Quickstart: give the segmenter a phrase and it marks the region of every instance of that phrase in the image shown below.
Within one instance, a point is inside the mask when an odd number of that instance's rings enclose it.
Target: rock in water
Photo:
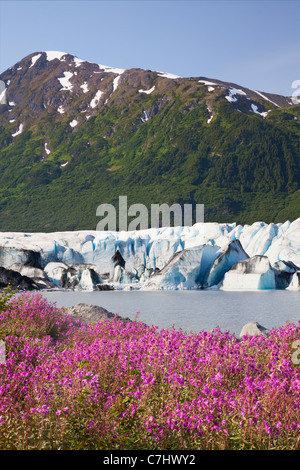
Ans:
[[[269,330],[259,324],[260,323],[254,322],[250,322],[243,326],[240,334],[240,338],[241,338],[246,335],[253,336],[263,335],[267,336],[269,334]]]
[[[16,246],[0,246],[0,266],[7,268],[9,268],[12,264],[16,263],[20,263],[20,264],[34,267],[41,268],[41,259],[40,252],[26,249],[18,246],[18,243],[16,243]]]
[[[30,278],[35,278],[46,279],[46,275],[42,269],[37,267],[27,265],[23,265],[19,263],[14,263],[13,265],[7,268],[20,273],[21,275],[26,276]]]
[[[100,306],[90,304],[80,303],[66,309],[66,313],[76,320],[80,319],[83,323],[94,323],[107,320],[111,321],[112,320],[117,317],[117,319],[126,322],[132,322],[129,318],[120,317],[115,314],[110,312],[104,308]]]
[[[39,290],[39,287],[34,280],[26,276],[21,275],[19,272],[4,268],[5,267],[0,267],[0,289],[8,286],[10,283],[14,289],[15,288],[18,290]]]

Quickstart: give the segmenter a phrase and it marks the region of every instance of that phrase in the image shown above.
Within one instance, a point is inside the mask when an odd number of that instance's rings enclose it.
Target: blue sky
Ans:
[[[300,79],[300,1],[246,0],[222,1],[188,0],[112,0],[106,1],[98,0],[86,1],[76,0],[28,1],[0,0],[0,73],[30,53],[48,50],[57,50],[71,53],[82,59],[110,66],[125,68],[136,67],[173,73],[182,77],[201,76],[229,81],[257,90],[286,95],[293,94],[292,82]]]

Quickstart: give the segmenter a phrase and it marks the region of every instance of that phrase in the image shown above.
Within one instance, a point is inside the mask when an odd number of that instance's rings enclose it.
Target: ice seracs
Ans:
[[[278,289],[299,290],[300,260],[300,218],[295,221],[275,224],[267,224],[259,222],[244,226],[233,223],[198,223],[192,226],[164,227],[144,230],[115,232],[107,231],[78,231],[47,233],[24,233],[16,232],[0,233],[0,265],[7,268],[15,263],[27,264],[33,260],[39,260],[40,269],[44,269],[48,263],[63,263],[69,267],[75,264],[93,265],[95,270],[101,277],[105,286],[111,272],[111,261],[117,251],[126,263],[126,268],[120,265],[114,266],[113,274],[110,280],[118,288],[129,286],[150,290],[201,289],[250,290]],[[91,287],[91,273],[86,272],[83,277],[82,285]],[[61,168],[69,165],[67,161],[61,164]],[[75,288],[80,288],[79,280]]]
[[[228,272],[225,273],[221,288],[225,290],[253,290],[276,289],[276,272],[272,267],[267,257],[263,256],[257,255],[246,260],[238,262],[231,267]]]
[[[144,290],[160,290],[195,289],[203,287],[207,279],[210,270],[218,253],[218,248],[210,245],[203,245],[198,247],[188,248],[174,254],[166,265],[160,270],[152,275],[142,288]]]

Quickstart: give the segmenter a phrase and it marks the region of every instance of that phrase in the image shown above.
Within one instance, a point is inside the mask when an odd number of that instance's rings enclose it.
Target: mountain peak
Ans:
[[[251,195],[266,191],[268,203],[273,200],[272,191],[278,187],[282,191],[281,208],[287,191],[297,191],[299,170],[297,148],[300,114],[289,98],[249,89],[241,85],[203,76],[184,78],[168,73],[137,68],[125,69],[89,62],[63,51],[37,51],[24,58],[0,75],[5,87],[0,96],[6,100],[0,107],[0,189],[3,225],[10,218],[11,227],[21,227],[16,214],[22,218],[32,215],[32,227],[48,226],[48,216],[53,223],[64,222],[63,202],[66,193],[69,221],[64,229],[85,226],[93,220],[96,204],[110,201],[125,190],[140,203],[158,202],[195,201],[206,204],[207,217],[237,217],[244,207],[252,206],[253,214],[261,198],[253,199]],[[90,209],[81,199],[86,197],[88,189],[93,200]],[[79,223],[77,206],[83,209],[82,215],[86,222]],[[273,207],[273,219],[280,210]],[[52,205],[50,209],[49,195],[52,190]],[[285,219],[294,213],[285,211]],[[26,200],[32,209],[27,211]]]

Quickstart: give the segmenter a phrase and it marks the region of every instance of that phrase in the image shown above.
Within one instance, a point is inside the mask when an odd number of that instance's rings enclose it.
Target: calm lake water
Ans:
[[[138,291],[76,292],[58,291],[44,292],[43,296],[51,302],[55,302],[58,307],[67,307],[80,303],[87,303],[101,306],[114,313],[134,319],[137,312],[140,312],[137,319],[149,325],[154,325],[160,328],[173,328],[189,332],[195,332],[212,329],[218,326],[223,331],[227,331],[239,335],[243,326],[250,321],[256,321],[265,327],[270,329],[274,327],[284,326],[287,321],[298,325],[300,318],[300,291],[281,291],[277,290],[261,291],[202,291]]]

